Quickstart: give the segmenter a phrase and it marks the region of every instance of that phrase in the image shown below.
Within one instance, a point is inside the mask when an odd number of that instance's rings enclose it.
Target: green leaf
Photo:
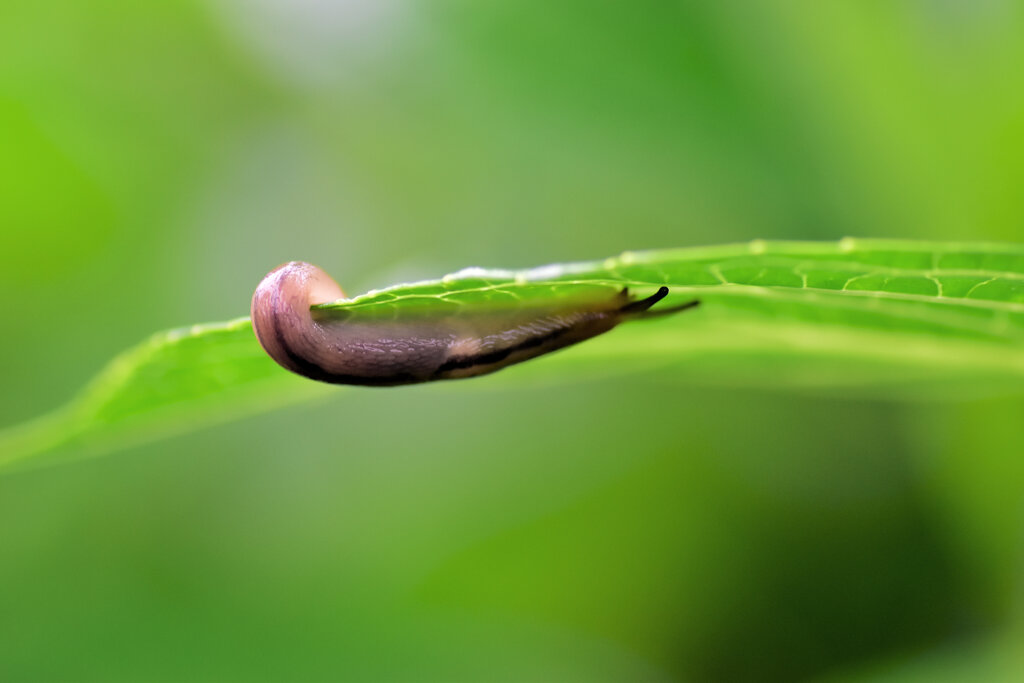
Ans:
[[[627,324],[601,337],[487,377],[454,384],[460,392],[500,389],[513,383],[564,382],[574,379],[657,370],[657,379],[754,387],[773,386],[901,399],[955,398],[1024,390],[1024,245],[845,239],[837,243],[770,242],[629,253],[599,262],[559,264],[523,271],[468,269],[435,281],[397,286],[314,308],[314,315],[363,320],[423,315],[445,315],[462,309],[499,310],[549,302],[554,298],[601,294],[627,287],[641,295],[667,284],[672,292],[662,307],[699,297],[700,309],[654,320]],[[78,454],[98,452],[322,396],[340,390],[291,375],[272,362],[256,343],[248,318],[160,333],[117,358],[68,405],[45,417],[0,433],[0,466],[32,462],[36,456],[62,448]]]
[[[255,339],[248,317],[224,323],[197,325],[158,333],[115,358],[67,405],[39,419],[0,432],[0,469],[61,448],[78,456],[100,453],[265,411],[328,394],[331,388],[284,371],[262,351]]]

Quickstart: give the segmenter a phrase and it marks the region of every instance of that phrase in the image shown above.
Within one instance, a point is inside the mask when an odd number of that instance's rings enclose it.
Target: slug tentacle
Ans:
[[[316,380],[333,383],[388,386],[480,375],[556,350],[611,330],[624,319],[653,317],[695,306],[695,301],[652,313],[649,309],[668,294],[667,286],[643,300],[632,300],[627,289],[597,301],[556,301],[545,307],[498,312],[494,311],[469,312],[434,318],[419,317],[413,320],[343,319],[311,315],[310,307],[345,297],[340,287],[323,270],[304,262],[288,262],[269,273],[257,287],[251,304],[252,325],[260,344],[277,363],[294,372]]]
[[[698,300],[692,300],[681,304],[662,308],[655,310],[644,310],[634,316],[636,318],[646,320],[672,315],[698,306],[701,302]]]
[[[636,314],[644,312],[663,299],[667,295],[669,291],[668,287],[661,286],[655,294],[644,299],[632,301],[621,308],[620,312],[624,314]],[[624,290],[624,293],[628,294],[628,290]]]

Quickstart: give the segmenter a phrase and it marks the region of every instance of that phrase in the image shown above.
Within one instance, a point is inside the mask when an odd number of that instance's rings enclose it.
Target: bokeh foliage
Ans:
[[[611,3],[217,0],[152,3],[8,0],[0,5],[0,237],[2,424],[16,424],[64,402],[115,353],[159,329],[243,315],[258,278],[293,257],[316,261],[353,293],[475,264],[508,267],[608,256],[619,251],[767,238],[836,239],[843,235],[1021,241],[1024,167],[1024,18],[1016,2],[984,1]],[[1012,680],[1020,670],[1024,402],[1016,395],[914,403],[689,383],[641,373],[468,391],[460,384],[330,394],[320,402],[83,462],[0,478],[0,679],[16,681],[215,680]]]

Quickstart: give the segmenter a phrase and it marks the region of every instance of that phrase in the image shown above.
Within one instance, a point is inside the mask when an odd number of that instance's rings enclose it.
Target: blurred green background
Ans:
[[[336,276],[350,294],[472,265],[514,267],[609,256],[620,251],[766,238],[833,239],[844,236],[1022,240],[1024,228],[1024,9],[1014,0],[880,0],[861,2],[472,2],[468,0],[185,0],[160,3],[4,0],[0,5],[0,375],[0,427],[22,421],[63,403],[115,353],[158,329],[246,314],[252,290],[265,272],[287,259],[309,259]],[[338,390],[330,399],[91,460],[0,477],[0,681],[1024,681],[1024,405],[1021,397],[910,404],[795,393],[676,385],[638,376],[496,390],[486,380],[387,390]]]

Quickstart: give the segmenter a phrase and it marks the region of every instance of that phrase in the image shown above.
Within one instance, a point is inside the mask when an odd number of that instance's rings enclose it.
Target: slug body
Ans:
[[[262,347],[277,363],[296,373],[322,382],[375,386],[391,386],[482,375],[576,343],[608,331],[627,318],[641,316],[668,293],[667,287],[647,299],[633,300],[625,290],[599,301],[557,301],[544,308],[535,307],[503,312],[464,313],[435,318],[421,316],[406,320],[374,319],[355,321],[314,314],[310,307],[344,298],[344,292],[325,272],[306,262],[290,262],[275,269],[262,280],[252,297],[251,314],[254,331]],[[660,315],[696,305],[696,301],[647,315]]]

